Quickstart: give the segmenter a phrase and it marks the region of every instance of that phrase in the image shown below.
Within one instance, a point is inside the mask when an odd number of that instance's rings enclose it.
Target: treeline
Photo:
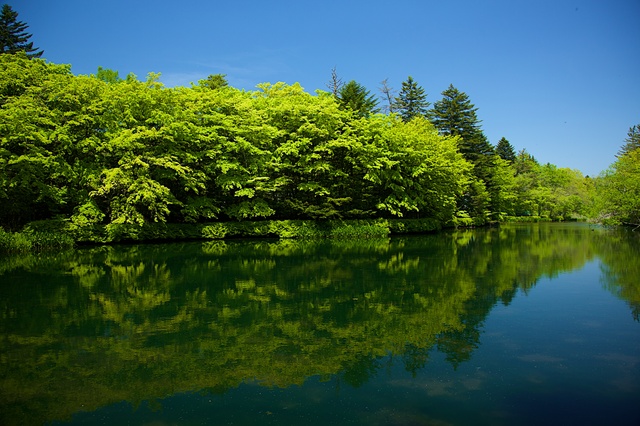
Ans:
[[[214,221],[272,219],[311,219],[432,218],[447,224],[456,220],[479,224],[518,215],[555,217],[586,216],[593,185],[577,171],[540,164],[524,150],[516,155],[506,140],[500,141],[498,154],[477,127],[471,137],[444,130],[444,122],[417,115],[408,119],[399,113],[385,114],[350,107],[341,96],[327,92],[307,93],[298,85],[262,83],[255,92],[230,88],[221,76],[213,76],[191,87],[165,88],[158,80],[159,74],[150,74],[145,82],[131,75],[121,80],[115,72],[101,69],[95,76],[73,75],[68,67],[19,54],[0,54],[0,203],[0,225],[14,231],[31,221],[64,217],[77,225],[141,224],[156,222],[191,223]],[[450,87],[459,96],[467,96]]]

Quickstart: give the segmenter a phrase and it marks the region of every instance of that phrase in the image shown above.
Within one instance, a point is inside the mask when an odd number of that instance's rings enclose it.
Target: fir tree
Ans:
[[[514,148],[506,138],[502,137],[499,141],[496,147],[496,153],[501,158],[512,163],[516,160],[516,154]]]
[[[431,121],[441,134],[446,135],[455,135],[460,136],[464,139],[468,139],[480,132],[480,123],[476,114],[477,108],[471,103],[467,94],[450,85],[442,94],[443,98],[435,103],[429,115]]]
[[[338,93],[338,101],[342,108],[347,108],[362,116],[368,116],[369,114],[378,112],[377,107],[378,101],[366,88],[353,80],[341,87]]]
[[[410,121],[413,117],[426,116],[428,108],[431,104],[425,100],[427,96],[424,89],[416,83],[410,75],[406,81],[402,83],[402,87],[398,95],[394,100],[392,110],[393,112],[397,112],[405,122]]]
[[[633,151],[640,148],[640,124],[630,127],[625,140],[625,144],[621,148],[616,156],[620,157]]]
[[[0,53],[9,53],[11,54],[22,51],[26,52],[27,56],[31,58],[39,58],[44,52],[33,47],[33,42],[28,42],[32,35],[26,32],[28,25],[21,21],[17,20],[18,14],[9,5],[5,4],[2,8],[0,15]]]
[[[208,88],[213,90],[228,87],[228,83],[226,79],[226,74],[212,74],[207,77],[207,79],[203,79],[198,81],[199,86]]]

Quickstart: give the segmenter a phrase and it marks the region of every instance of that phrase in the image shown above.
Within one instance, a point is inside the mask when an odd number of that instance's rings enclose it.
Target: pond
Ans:
[[[0,258],[0,425],[16,424],[295,425],[461,425],[640,424],[640,236],[631,231],[602,229],[584,224],[525,224],[424,235],[353,241],[241,240],[95,247],[47,255]]]

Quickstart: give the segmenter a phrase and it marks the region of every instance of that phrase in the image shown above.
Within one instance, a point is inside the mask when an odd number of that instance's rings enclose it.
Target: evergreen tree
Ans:
[[[629,129],[625,143],[621,148],[617,155],[618,158],[633,151],[640,148],[640,124],[633,126]]]
[[[21,51],[26,52],[27,56],[31,58],[39,58],[44,52],[33,47],[33,42],[28,41],[32,35],[26,32],[28,25],[21,21],[17,20],[18,14],[9,5],[5,4],[2,8],[0,15],[0,53],[15,53]]]
[[[207,77],[207,79],[198,80],[199,86],[208,88],[213,90],[218,89],[225,87],[228,87],[228,83],[226,79],[226,74],[212,74]]]
[[[363,117],[378,112],[377,106],[378,102],[376,98],[366,88],[355,81],[352,80],[340,88],[338,94],[338,102],[342,108],[348,108]]]
[[[435,103],[429,115],[431,121],[441,134],[446,135],[455,135],[460,136],[464,139],[468,139],[480,132],[480,122],[477,117],[476,113],[477,109],[470,101],[467,94],[450,85],[442,94],[443,98]]]
[[[402,83],[402,87],[398,95],[394,100],[392,110],[399,113],[404,122],[410,121],[412,118],[420,116],[426,116],[428,108],[431,104],[425,100],[427,96],[423,88],[416,83],[410,75],[406,81]]]
[[[506,138],[502,137],[499,141],[496,147],[496,153],[499,157],[512,163],[516,160],[516,154],[514,148]]]

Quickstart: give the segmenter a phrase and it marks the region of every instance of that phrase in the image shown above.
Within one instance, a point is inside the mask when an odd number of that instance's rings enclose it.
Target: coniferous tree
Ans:
[[[441,134],[446,135],[460,136],[464,139],[468,139],[477,134],[480,130],[480,122],[476,114],[477,108],[471,103],[467,94],[450,85],[442,94],[443,98],[435,103],[429,115],[431,121]]]
[[[516,160],[516,154],[514,148],[506,138],[502,137],[499,141],[496,147],[496,154],[501,158],[508,161],[512,163]]]
[[[640,124],[630,127],[625,140],[625,144],[622,146],[620,150],[616,156],[620,157],[633,151],[640,148]]]
[[[392,110],[400,115],[405,122],[410,121],[412,118],[427,115],[427,110],[430,105],[426,100],[427,95],[424,89],[416,83],[410,75],[406,81],[402,83],[402,87],[398,95],[394,100]]]
[[[378,112],[377,106],[378,102],[376,98],[366,88],[352,79],[350,82],[341,87],[338,93],[338,102],[342,108],[348,108],[363,117]]]
[[[226,79],[226,74],[212,74],[207,77],[207,79],[198,80],[199,86],[208,88],[213,90],[228,87],[228,83]]]
[[[43,51],[33,47],[33,42],[28,42],[32,35],[26,32],[28,26],[26,23],[17,20],[18,14],[9,5],[5,4],[2,8],[0,15],[0,53],[14,53],[23,51],[31,58],[37,58],[42,57]]]

